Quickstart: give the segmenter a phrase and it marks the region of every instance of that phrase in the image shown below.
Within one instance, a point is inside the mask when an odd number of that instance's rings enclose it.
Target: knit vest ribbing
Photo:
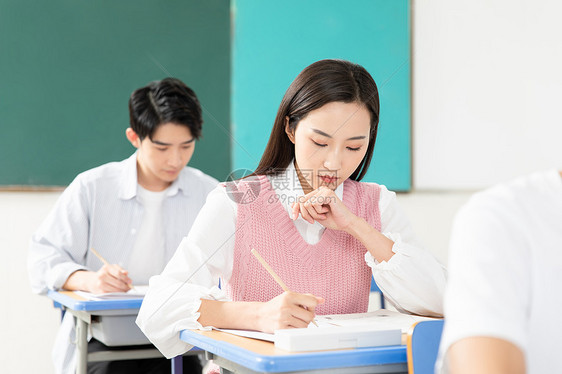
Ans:
[[[326,229],[318,243],[313,245],[308,244],[302,237],[279,200],[267,177],[261,176],[253,181],[243,180],[237,183],[235,190],[242,192],[257,192],[255,183],[259,181],[259,193],[252,202],[240,203],[237,206],[236,234],[234,252],[234,261],[231,279],[225,286],[226,293],[233,301],[267,301],[284,292],[281,288],[251,253],[252,248],[256,249],[293,292],[308,293],[325,298],[325,304],[318,306],[315,312],[320,315],[327,314],[358,313],[367,311],[371,278],[371,269],[366,265],[364,257],[366,249],[356,238],[342,231]],[[379,206],[380,187],[375,184],[346,180],[344,184],[343,201],[347,208],[380,231],[381,225]]]

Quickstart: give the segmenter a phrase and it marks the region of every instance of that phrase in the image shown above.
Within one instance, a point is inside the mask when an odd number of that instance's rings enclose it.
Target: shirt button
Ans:
[[[131,229],[131,235],[135,235],[137,231],[136,229]]]

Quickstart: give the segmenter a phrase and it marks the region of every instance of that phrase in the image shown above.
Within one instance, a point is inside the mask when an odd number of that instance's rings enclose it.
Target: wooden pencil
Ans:
[[[290,292],[290,289],[288,287],[269,265],[261,256],[256,250],[252,248],[251,252],[258,260],[262,265],[274,279],[281,287],[285,292]],[[312,320],[312,323],[316,326],[318,326],[315,320]]]
[[[90,248],[91,252],[105,265],[109,265],[109,262],[98,253],[94,248]]]

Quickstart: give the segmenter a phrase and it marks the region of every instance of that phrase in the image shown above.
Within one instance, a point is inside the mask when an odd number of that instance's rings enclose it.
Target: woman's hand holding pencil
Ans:
[[[257,314],[261,317],[259,323],[261,326],[260,331],[268,332],[272,332],[277,329],[298,328],[306,328],[311,322],[317,325],[314,320],[315,314],[315,309],[317,305],[324,303],[324,299],[310,294],[302,294],[291,292],[288,287],[256,250],[252,248],[251,252],[280,286],[286,292],[261,305],[262,310]]]
[[[310,294],[301,294],[287,291],[265,303],[261,303],[257,321],[260,331],[271,333],[278,329],[297,328],[304,328],[308,327],[309,323],[313,322],[315,317],[315,310],[316,306],[323,303],[323,299]]]

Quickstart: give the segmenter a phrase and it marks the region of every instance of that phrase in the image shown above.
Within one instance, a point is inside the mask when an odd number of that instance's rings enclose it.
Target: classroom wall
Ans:
[[[536,170],[562,166],[562,122],[559,109],[562,98],[562,25],[559,20],[562,9],[562,3],[552,0],[529,2],[521,0],[484,0],[462,1],[433,0],[414,2],[414,25],[413,86],[414,187],[419,190],[460,190],[480,188]]]
[[[5,296],[0,304],[0,373],[20,373],[24,374],[41,373],[49,374],[54,372],[50,355],[60,320],[60,311],[54,309],[48,298],[32,295],[29,284],[26,264],[27,256],[27,249],[29,238],[49,212],[60,193],[56,192],[45,193],[20,193],[0,192],[0,252],[2,260],[0,262],[0,280]]]

